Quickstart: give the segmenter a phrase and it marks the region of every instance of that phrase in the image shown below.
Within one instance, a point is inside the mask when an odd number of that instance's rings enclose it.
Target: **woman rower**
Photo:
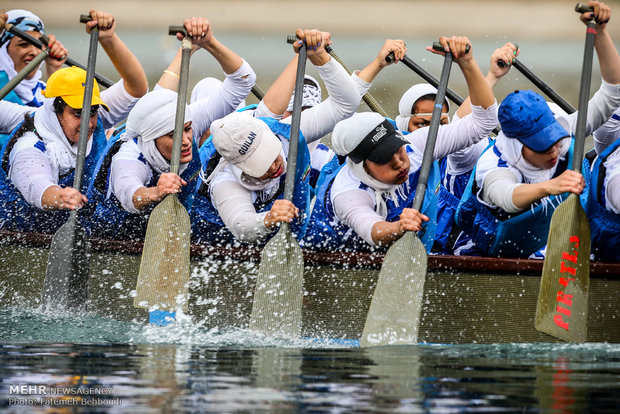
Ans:
[[[378,114],[363,113],[338,123],[332,135],[332,146],[338,155],[347,157],[346,164],[326,177],[317,190],[317,197],[305,242],[323,248],[345,247],[356,249],[365,249],[387,246],[402,236],[406,230],[416,231],[421,229],[422,222],[428,220],[427,216],[411,208],[429,128],[420,128],[405,136],[394,128],[393,124]],[[485,138],[497,123],[495,100],[491,90],[473,57],[473,50],[465,51],[472,44],[464,37],[440,38],[440,43],[452,52],[455,61],[461,69],[468,83],[472,104],[472,115],[452,124],[440,126],[433,158],[437,159]],[[433,231],[426,231],[430,237],[428,241],[432,244]],[[430,198],[433,191],[427,191]]]
[[[170,165],[177,103],[178,72],[180,68],[180,52],[173,60],[160,79],[155,90],[141,98],[129,115],[125,129],[111,140],[98,168],[98,172],[89,187],[89,196],[98,202],[91,221],[91,234],[101,237],[132,238],[141,239],[144,235],[151,209],[168,194],[178,193],[180,200],[189,211],[192,205],[196,183],[189,185],[197,176],[201,166],[198,151],[198,141],[209,128],[214,119],[220,118],[233,111],[249,93],[255,82],[256,76],[249,64],[239,56],[216,39],[207,18],[194,18],[184,20],[184,25],[191,39],[193,52],[203,48],[214,56],[227,76],[220,88],[212,94],[197,100],[186,108],[183,131],[179,174],[170,173]]]
[[[6,24],[10,24],[14,27],[37,39],[44,34],[44,25],[40,18],[26,10],[16,9],[0,14],[0,87],[4,86],[24,68],[41,52],[39,48],[5,30],[2,32]],[[41,79],[43,74],[38,66],[22,80],[4,99],[22,105],[37,107],[43,105],[44,98],[42,92],[45,88],[45,84]],[[48,77],[62,67],[68,53],[65,47],[50,33],[48,45],[50,56],[45,59],[46,72]]]
[[[546,245],[551,214],[568,191],[580,195],[585,185],[584,176],[571,170],[573,138],[576,128],[577,113],[556,118],[542,96],[532,91],[516,91],[506,96],[499,109],[499,118],[502,129],[493,146],[485,151],[477,163],[475,172],[458,207],[456,220],[458,225],[471,235],[476,248],[484,254],[493,256],[526,258]],[[596,21],[595,47],[603,80],[601,87],[589,102],[585,134],[589,135],[606,121],[620,104],[620,69],[618,53],[606,29],[611,13],[607,4],[591,1],[587,3],[595,11],[582,14],[580,18],[585,22],[593,17]]]
[[[201,196],[204,203],[193,205],[192,218],[198,241],[225,242],[237,241],[255,243],[264,242],[276,229],[281,222],[294,222],[292,229],[300,238],[304,231],[310,197],[307,173],[310,169],[310,158],[308,146],[328,133],[338,121],[351,116],[359,105],[360,97],[350,75],[324,50],[330,41],[330,33],[298,29],[296,33],[301,40],[294,44],[295,52],[305,41],[307,48],[307,57],[317,69],[326,86],[330,98],[321,103],[315,82],[305,84],[302,105],[308,107],[302,111],[300,125],[300,142],[296,168],[298,177],[295,189],[294,202],[282,199],[290,133],[290,116],[281,121],[270,117],[255,118],[261,106],[253,114],[246,112],[234,113],[212,124],[213,144],[222,158],[213,171],[205,171],[205,182]],[[282,93],[279,84],[289,85],[296,62],[295,58],[270,89],[275,94],[266,94],[263,102],[274,116],[285,115],[292,89],[291,85],[288,93]]]
[[[123,79],[101,93],[95,81],[91,108],[82,108],[86,71],[76,67],[59,69],[49,78],[44,95],[44,105],[31,116],[27,116],[21,126],[14,131],[12,137],[2,149],[2,168],[0,172],[0,227],[14,231],[55,232],[67,219],[70,210],[81,208],[88,201],[81,189],[71,188],[74,176],[82,110],[88,110],[90,115],[88,141],[83,184],[87,183],[96,161],[106,144],[105,129],[113,126],[125,118],[135,103],[147,90],[147,79],[140,63],[117,35],[114,16],[102,11],[90,10],[91,21],[85,25],[88,34],[96,25],[99,29],[99,41]],[[18,104],[1,114],[2,119],[11,119],[11,113],[24,113]]]

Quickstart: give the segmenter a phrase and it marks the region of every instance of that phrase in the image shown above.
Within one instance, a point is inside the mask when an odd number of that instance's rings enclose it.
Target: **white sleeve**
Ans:
[[[15,149],[11,152],[10,161],[11,166],[9,178],[19,191],[28,203],[42,209],[42,195],[49,187],[58,185],[52,166],[49,159],[46,154],[37,148],[33,146],[27,148]]]
[[[129,94],[125,88],[123,78],[109,88],[101,92],[101,98],[105,103],[109,109],[107,112],[104,108],[100,108],[99,113],[101,117],[102,123],[105,129],[111,128],[128,117],[129,113],[139,99]]]
[[[282,114],[276,114],[271,111],[263,101],[264,100],[261,100],[258,105],[257,107],[254,111],[253,116],[258,118],[263,117],[273,118],[274,119],[281,120],[282,116]]]
[[[259,241],[272,232],[264,224],[264,218],[268,212],[257,213],[252,202],[251,192],[243,187],[236,180],[220,180],[211,184],[210,193],[213,204],[226,226],[238,240],[246,242],[254,243]]]
[[[300,124],[300,129],[305,138],[308,143],[318,140],[332,131],[336,123],[351,116],[356,111],[361,99],[357,88],[352,78],[340,64],[331,58],[328,62],[321,66],[316,67],[324,83],[329,96],[326,100],[317,105],[302,112]]]
[[[499,167],[488,172],[484,178],[484,182],[482,194],[482,200],[489,204],[496,206],[509,213],[515,213],[523,210],[516,207],[513,202],[512,196],[515,188],[521,184],[513,172],[507,168]]]
[[[197,101],[189,105],[190,113],[192,117],[192,127],[194,132],[194,136],[201,136],[207,131],[214,120],[222,118],[235,110],[242,100],[246,98],[254,85],[256,80],[256,75],[249,64],[244,59],[242,65],[234,72],[230,74],[226,74],[226,78],[220,88],[207,97]]]
[[[447,172],[452,175],[457,175],[467,173],[473,169],[481,154],[482,154],[489,144],[490,140],[484,139],[477,143],[468,147],[448,155],[447,160]]]
[[[5,134],[10,134],[17,125],[24,120],[24,116],[29,113],[35,111],[35,108],[30,107],[17,104],[12,102],[1,100],[0,103],[0,133]]]
[[[585,136],[591,135],[597,129],[606,122],[607,122],[614,112],[620,105],[620,84],[615,85],[607,83],[603,80],[600,88],[588,102],[588,112],[586,122],[586,129]],[[574,135],[576,130],[578,111],[563,118],[569,123],[569,132]]]
[[[610,144],[620,137],[620,108],[618,108],[607,122],[597,129],[593,134],[594,142],[594,146],[597,154],[601,154]]]
[[[386,220],[374,211],[374,200],[368,192],[361,190],[349,190],[343,192],[332,198],[332,201],[336,217],[342,222],[353,229],[360,237],[372,246],[377,246],[372,237],[372,229],[375,223]]]
[[[133,194],[140,188],[145,187],[152,177],[152,173],[149,168],[142,162],[138,160],[114,159],[113,158],[110,171],[110,185],[115,196],[125,210],[131,213],[139,213],[133,203]]]
[[[355,70],[351,75],[351,77],[353,80],[360,95],[360,97],[363,97],[369,90],[372,84],[372,83],[363,80],[358,76],[359,70]]]
[[[606,208],[616,214],[620,214],[620,173],[614,175],[609,178],[606,184],[605,190]]]
[[[498,124],[497,111],[497,101],[485,110],[480,106],[472,105],[472,112],[466,116],[455,121],[447,125],[440,125],[436,140],[433,157],[436,160],[448,155],[459,150],[470,146],[486,138],[493,129]],[[428,126],[414,131],[407,136],[407,137],[418,154],[423,154],[428,135]]]

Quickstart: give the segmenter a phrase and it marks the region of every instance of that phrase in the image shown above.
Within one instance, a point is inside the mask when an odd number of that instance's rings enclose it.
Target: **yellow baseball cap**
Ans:
[[[46,85],[45,91],[42,92],[45,97],[49,98],[60,97],[71,107],[75,109],[81,109],[83,104],[86,76],[86,71],[76,66],[60,69],[53,73],[49,78]],[[93,92],[91,105],[102,105],[106,110],[110,110],[105,103],[101,100],[100,93],[100,89],[96,80],[94,80]]]

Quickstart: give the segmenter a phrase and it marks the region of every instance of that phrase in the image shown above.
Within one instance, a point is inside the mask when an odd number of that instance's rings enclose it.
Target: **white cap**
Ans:
[[[214,121],[211,125],[211,132],[214,146],[221,156],[251,177],[258,178],[265,174],[282,150],[282,142],[276,137],[265,123],[244,112],[233,112],[225,117]]]
[[[322,102],[322,93],[320,85],[315,78],[309,75],[305,75],[304,80],[302,98],[302,108],[307,107],[314,107]],[[294,91],[287,107],[288,112],[293,112]]]

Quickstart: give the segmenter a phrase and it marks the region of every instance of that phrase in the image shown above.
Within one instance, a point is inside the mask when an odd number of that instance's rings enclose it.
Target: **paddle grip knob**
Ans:
[[[291,35],[287,35],[286,43],[287,42],[289,44],[294,44],[297,40],[301,39],[295,34]]]
[[[81,14],[80,17],[80,23],[85,23],[89,22],[93,20],[91,16],[89,15]]]
[[[385,61],[388,63],[393,63],[395,59],[395,55],[393,51],[392,51],[386,56]]]
[[[176,36],[177,33],[181,33],[184,37],[187,36],[187,32],[184,26],[180,25],[170,25],[169,28],[169,35],[174,36]]]
[[[591,12],[593,11],[593,9],[586,5],[581,3],[577,3],[575,7],[575,11],[578,13],[582,13]]]
[[[498,60],[498,62],[497,63],[500,68],[503,68],[508,65],[507,64],[506,62],[502,60]],[[514,43],[513,43],[516,48],[515,52],[519,50],[519,48],[518,44]]]
[[[445,50],[441,43],[439,41],[435,41],[432,46],[433,49],[437,51],[444,51],[445,53]],[[470,45],[468,44],[466,47],[465,53],[469,53],[470,49]]]
[[[47,47],[49,46],[49,39],[47,35],[44,34],[40,36],[39,39],[44,46]]]

